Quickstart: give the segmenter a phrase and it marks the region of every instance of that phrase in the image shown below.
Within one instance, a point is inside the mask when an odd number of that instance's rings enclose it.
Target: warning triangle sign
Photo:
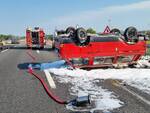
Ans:
[[[111,30],[110,30],[109,26],[106,26],[105,30],[104,30],[103,34],[109,34]]]

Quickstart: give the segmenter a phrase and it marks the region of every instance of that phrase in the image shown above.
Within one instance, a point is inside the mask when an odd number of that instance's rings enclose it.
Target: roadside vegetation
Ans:
[[[17,39],[21,39],[26,38],[24,36],[20,36],[10,35],[0,34],[0,41],[6,40]]]
[[[147,48],[146,56],[147,55],[149,55],[150,57],[150,48]]]
[[[94,34],[96,34],[96,30],[92,29],[93,28],[88,28],[87,31],[87,33]]]
[[[46,39],[51,40],[53,40],[53,35],[46,35],[46,37],[45,35]]]

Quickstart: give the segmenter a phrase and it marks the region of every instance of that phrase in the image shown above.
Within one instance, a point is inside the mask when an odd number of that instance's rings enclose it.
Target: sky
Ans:
[[[102,32],[104,30],[105,26],[109,25],[112,28],[118,28],[122,30],[130,26],[135,26],[139,30],[150,30],[150,0],[0,0],[0,34],[9,34],[22,36],[25,35],[25,29],[28,27],[32,27],[32,28],[37,26],[42,28],[45,30],[46,34],[51,34],[53,33],[55,29],[65,29],[69,26],[73,26],[75,27],[77,25],[81,27],[88,28],[92,27],[94,29],[98,32]]]

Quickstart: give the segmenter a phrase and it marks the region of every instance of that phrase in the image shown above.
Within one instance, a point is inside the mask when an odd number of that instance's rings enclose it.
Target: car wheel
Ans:
[[[125,30],[124,34],[125,40],[128,42],[134,42],[134,43],[138,42],[138,33],[136,28],[134,27],[129,27]]]
[[[66,34],[68,34],[72,37],[76,36],[75,35],[76,30],[75,29],[74,27],[68,27],[66,30]]]
[[[83,28],[78,28],[76,31],[76,38],[78,43],[82,45],[83,44],[87,43],[87,42],[89,38],[87,35],[86,30]]]

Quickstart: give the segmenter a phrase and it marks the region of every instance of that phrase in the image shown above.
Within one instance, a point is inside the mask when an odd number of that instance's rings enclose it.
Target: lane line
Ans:
[[[39,50],[36,51],[39,55],[40,51]]]
[[[139,99],[145,103],[150,106],[150,101],[147,100],[143,97],[132,91],[123,86],[121,86],[124,90],[128,92],[134,96],[138,99]]]
[[[48,70],[44,70],[46,77],[51,88],[56,89],[56,86],[54,81],[51,75]]]
[[[141,96],[133,91],[129,89],[125,86],[121,84],[118,80],[113,80],[112,83],[114,85],[120,87],[124,90],[126,91],[137,98],[138,99],[142,101],[148,105],[150,106],[150,101],[145,99],[145,98]]]
[[[4,49],[6,50],[1,51],[1,53],[8,51],[8,49]]]

